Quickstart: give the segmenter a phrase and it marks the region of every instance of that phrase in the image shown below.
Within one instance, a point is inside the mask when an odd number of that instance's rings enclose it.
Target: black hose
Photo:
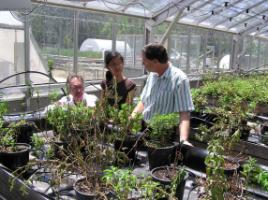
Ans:
[[[0,79],[0,84],[5,81],[13,77],[23,74],[29,74],[27,73],[31,74],[30,73],[36,74],[40,74],[49,78],[55,82],[53,83],[58,83],[57,80],[56,80],[52,77],[45,73],[37,71],[23,71],[25,72],[20,72],[9,76],[1,80]],[[66,95],[66,93],[64,89],[62,87],[61,89],[63,93],[65,97]]]

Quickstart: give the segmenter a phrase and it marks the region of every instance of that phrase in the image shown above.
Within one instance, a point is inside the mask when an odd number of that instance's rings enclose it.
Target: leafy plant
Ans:
[[[111,186],[115,192],[118,198],[118,199],[123,200],[128,199],[128,196],[133,189],[137,187],[138,181],[136,176],[132,174],[133,173],[129,170],[118,169],[118,168],[112,166],[110,169],[108,169],[104,170],[105,175],[104,175],[103,179],[106,183],[106,184]]]
[[[53,157],[54,155],[54,153],[52,147],[50,146],[46,148],[45,145],[45,141],[44,137],[38,136],[37,134],[33,134],[35,135],[32,135],[31,139],[32,143],[32,147],[33,155],[37,156],[39,158],[44,158],[48,159]]]
[[[115,192],[117,197],[119,200],[123,200],[128,199],[129,195],[131,196],[131,193],[135,190],[140,192],[140,196],[145,199],[152,200],[156,198],[161,196],[164,191],[161,189],[159,183],[157,183],[151,180],[151,177],[142,177],[138,178],[137,176],[133,174],[131,170],[125,169],[119,169],[113,166],[111,168],[104,170],[104,175],[102,179],[108,186],[109,187],[111,186]]]
[[[54,127],[56,132],[60,135],[61,139],[65,139],[65,140],[71,137],[72,133],[72,131],[83,130],[89,130],[91,126],[92,128],[92,123],[94,112],[92,108],[88,107],[81,103],[75,106],[71,106],[67,105],[63,106],[56,106],[52,109],[50,109],[47,115],[48,122]]]
[[[246,185],[251,184],[251,183],[260,185],[264,190],[268,191],[268,171],[264,170],[259,166],[257,165],[256,161],[257,160],[253,158],[249,158],[245,164],[243,166],[243,171],[240,173],[245,177]]]
[[[207,179],[207,183],[206,188],[208,197],[212,199],[213,200],[224,200],[224,192],[226,191],[228,183],[224,174],[224,156],[223,158],[224,149],[222,145],[220,140],[213,140],[208,143],[208,148],[207,146],[208,151],[208,155],[205,160],[205,163],[207,167],[206,169]]]
[[[175,133],[175,129],[179,122],[179,115],[176,113],[171,113],[169,114],[157,114],[153,116],[153,117],[149,122],[149,126],[151,129],[151,131],[149,133],[150,140],[149,142],[157,146],[164,146],[171,143],[169,142],[172,141],[172,137],[173,137]]]
[[[22,120],[18,122],[12,122],[8,127],[4,127],[4,121],[3,116],[7,111],[7,104],[5,103],[0,103],[0,151],[15,151],[16,149],[15,142],[16,144],[16,139],[18,128],[21,124],[25,124],[27,122],[24,120]]]

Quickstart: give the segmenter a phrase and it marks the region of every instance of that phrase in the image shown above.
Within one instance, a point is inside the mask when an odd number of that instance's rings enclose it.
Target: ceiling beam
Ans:
[[[176,2],[170,3],[169,3],[168,7],[167,7],[159,13],[158,14],[153,16],[152,19],[156,23],[153,25],[157,25],[165,21],[168,17],[172,16],[178,12],[182,11],[188,6],[195,3],[196,2],[200,0],[192,0],[182,1],[182,2],[177,0]]]
[[[228,27],[228,29],[230,29],[238,25],[250,20],[257,17],[258,16],[262,14],[267,12],[268,11],[265,7],[265,11],[264,9],[263,11],[259,13],[244,19],[243,20],[236,23]]]
[[[221,13],[225,8],[224,6],[220,7],[222,6],[219,7],[218,5],[213,8],[214,14],[215,15]],[[213,16],[212,14],[208,14],[210,15],[206,16],[197,22],[197,24],[199,24]],[[234,1],[235,2],[229,4],[227,8],[228,8],[237,4],[241,2],[241,0],[238,0]]]
[[[244,9],[235,14],[231,16],[227,19],[222,20],[216,24],[215,23],[214,28],[217,26],[226,22],[231,18],[233,19],[241,14],[245,12],[246,9]],[[247,8],[247,9],[251,10],[251,9],[260,5],[265,2],[267,2],[267,0],[262,0],[264,1],[261,1]]]

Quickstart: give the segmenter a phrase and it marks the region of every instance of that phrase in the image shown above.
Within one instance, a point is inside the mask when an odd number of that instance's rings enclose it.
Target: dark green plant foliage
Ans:
[[[166,146],[164,145],[170,144],[170,142],[174,133],[176,127],[179,123],[179,114],[177,113],[172,113],[168,114],[155,114],[152,119],[148,123],[151,130],[149,133],[150,140],[149,142],[157,146]]]
[[[224,153],[224,149],[222,145],[220,140],[211,140],[209,143],[207,148],[209,153],[205,160],[205,163],[207,167],[206,171],[207,177],[207,193],[209,197],[213,200],[224,200],[224,193],[227,189],[227,182],[226,178],[224,174],[224,159],[223,155]]]
[[[111,187],[115,192],[117,197],[119,200],[123,200],[128,199],[129,193],[130,195],[132,191],[136,190],[140,191],[140,195],[145,199],[152,200],[163,195],[164,192],[160,187],[159,183],[152,181],[151,177],[139,177],[139,178],[135,175],[133,174],[132,170],[126,169],[120,169],[116,167],[113,166],[108,169],[104,170],[104,175],[102,179],[102,180],[106,183],[107,187]]]
[[[111,121],[111,122],[119,127],[119,131],[117,133],[117,137],[123,137],[123,138],[128,134],[134,134],[141,130],[141,124],[142,116],[141,114],[137,114],[134,119],[130,117],[132,112],[134,108],[134,105],[126,104],[127,103],[123,104],[122,104],[120,109],[116,107],[108,106],[107,107],[107,118],[112,120]]]
[[[67,139],[72,136],[72,130],[88,130],[92,127],[93,113],[93,109],[86,106],[82,103],[75,106],[56,106],[48,112],[47,117],[49,123],[54,127],[55,131],[59,134],[61,138],[66,140]]]
[[[268,191],[268,171],[266,171],[261,168],[256,164],[256,160],[253,158],[249,158],[245,164],[243,166],[243,171],[240,173],[245,177],[247,185],[248,184],[256,184],[261,186],[264,190]]]

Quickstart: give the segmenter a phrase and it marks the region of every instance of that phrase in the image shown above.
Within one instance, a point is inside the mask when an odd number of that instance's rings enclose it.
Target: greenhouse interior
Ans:
[[[0,7],[0,163],[0,200],[42,200],[49,199],[108,200],[255,200],[268,199],[268,122],[268,0],[1,0]]]

